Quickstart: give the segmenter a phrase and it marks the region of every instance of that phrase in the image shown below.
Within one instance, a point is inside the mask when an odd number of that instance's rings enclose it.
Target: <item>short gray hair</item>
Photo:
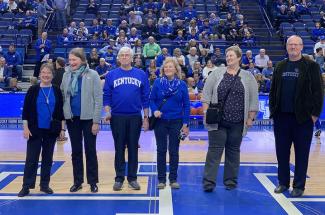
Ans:
[[[134,56],[134,53],[132,49],[128,47],[125,46],[123,47],[119,50],[118,55],[119,56],[123,53],[127,53],[128,51],[131,55],[132,60]]]

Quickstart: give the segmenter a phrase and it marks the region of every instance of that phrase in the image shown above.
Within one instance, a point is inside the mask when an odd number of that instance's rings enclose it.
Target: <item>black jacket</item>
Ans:
[[[40,86],[39,84],[30,87],[25,97],[22,116],[22,119],[28,121],[28,127],[34,138],[39,132],[38,124],[37,109],[37,100],[40,90]],[[63,109],[63,99],[61,91],[59,88],[53,85],[53,88],[56,102],[55,103],[55,107],[52,116],[53,119],[62,120],[64,120]]]
[[[300,61],[299,68],[300,73],[298,77],[296,89],[294,105],[295,105],[295,115],[298,123],[303,123],[311,119],[311,115],[319,117],[322,111],[323,101],[324,96],[323,93],[323,83],[320,71],[319,65],[313,61],[302,57],[302,61]],[[285,59],[278,63],[273,73],[271,88],[269,98],[270,118],[272,118],[275,114],[280,112],[281,91],[282,83],[282,75],[286,68],[287,64],[289,60]]]
[[[59,68],[61,69],[56,69],[54,75],[54,77],[52,81],[52,84],[58,87],[59,89],[62,82],[63,76],[63,75],[65,71],[65,69],[63,68]]]

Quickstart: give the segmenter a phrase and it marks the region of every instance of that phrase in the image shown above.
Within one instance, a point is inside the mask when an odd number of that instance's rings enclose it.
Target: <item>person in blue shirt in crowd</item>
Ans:
[[[103,30],[104,30],[110,35],[115,35],[116,31],[116,27],[117,26],[113,25],[113,23],[112,19],[107,19],[106,24],[103,28]]]
[[[37,31],[37,20],[36,16],[35,16],[31,13],[32,12],[28,10],[26,13],[26,17],[25,15],[22,20],[18,22],[18,28],[21,29],[31,29],[33,33],[33,36],[36,37]]]
[[[126,167],[125,158],[125,149],[127,144],[128,152],[128,168],[127,178],[129,186],[136,191],[142,189],[137,181],[138,157],[138,143],[141,131],[141,127],[143,127],[144,131],[148,130],[149,124],[148,116],[149,112],[149,92],[150,90],[148,77],[143,70],[132,67],[133,52],[131,48],[127,47],[122,47],[118,54],[118,60],[121,66],[118,68],[110,71],[106,77],[104,88],[104,105],[106,114],[105,121],[110,121],[115,148],[115,169],[116,175],[113,190],[118,191],[122,189],[125,178],[125,171]],[[142,120],[141,111],[143,110],[144,117]]]
[[[100,63],[96,68],[96,70],[100,77],[100,79],[105,79],[105,78],[107,74],[110,69],[108,65],[108,63],[106,63],[104,58],[100,58]]]
[[[45,55],[49,55],[51,51],[52,47],[52,45],[51,41],[47,39],[47,32],[43,32],[41,35],[41,38],[38,39],[35,44],[36,56],[37,62],[35,66],[34,74],[33,75],[34,77],[38,77],[39,76],[39,72],[42,62],[43,59]]]
[[[113,52],[113,49],[111,46],[107,47],[107,51],[100,56],[105,59],[105,60],[111,67],[115,67],[116,65],[116,56]]]
[[[64,113],[70,138],[72,152],[73,178],[73,184],[70,189],[70,192],[76,192],[80,190],[84,181],[83,150],[83,145],[85,149],[87,182],[90,186],[90,191],[93,193],[98,193],[98,188],[97,183],[99,182],[98,175],[98,164],[96,148],[96,141],[99,130],[99,125],[101,118],[103,96],[100,78],[97,72],[89,68],[85,52],[83,48],[73,48],[69,53],[69,67],[67,67],[62,80],[61,88],[64,100]]]
[[[69,29],[65,28],[64,27],[63,32],[62,34],[57,36],[57,45],[60,46],[68,45],[70,43],[68,42],[72,42],[74,38],[73,39],[73,35],[69,34],[68,30]]]
[[[161,64],[162,66],[164,59],[165,61],[165,58],[170,56],[169,52],[168,54],[168,49],[166,48],[162,48],[161,53],[161,54],[157,56],[156,61],[156,65],[157,67],[161,67]]]
[[[9,47],[8,51],[4,56],[6,60],[7,64],[7,65],[12,71],[12,77],[16,78],[19,80],[23,79],[22,78],[22,59],[21,55],[17,52],[16,53],[16,48],[14,44],[10,44]]]
[[[173,35],[173,29],[172,27],[168,25],[168,22],[166,18],[163,22],[163,25],[160,25],[159,28],[159,33],[160,38],[167,38],[171,39],[173,37],[172,33]]]
[[[42,149],[40,191],[41,191],[47,194],[53,194],[53,190],[49,186],[54,149],[57,136],[64,137],[64,130],[63,101],[62,94],[59,88],[51,84],[53,77],[54,69],[52,65],[47,63],[42,65],[40,75],[40,83],[29,88],[24,101],[22,117],[23,121],[23,135],[26,140],[27,138],[27,149],[22,189],[18,194],[18,197],[23,197],[29,194],[31,189],[35,189],[36,178],[40,153]],[[52,118],[61,122],[62,130],[54,131],[50,131]]]
[[[172,189],[179,189],[180,185],[177,181],[177,174],[179,159],[179,150],[180,140],[185,138],[189,133],[189,127],[188,129],[190,110],[190,105],[188,89],[186,83],[180,79],[181,77],[181,68],[175,59],[171,57],[167,57],[162,65],[161,70],[160,78],[156,79],[153,85],[151,94],[150,95],[150,107],[151,111],[157,120],[154,130],[157,146],[157,156],[158,178],[159,182],[157,188],[163,190],[166,186],[166,160],[167,146],[168,146],[170,167],[169,182]],[[163,102],[164,104],[159,111],[159,108]]]
[[[199,36],[195,29],[196,28],[192,28],[190,34],[187,35],[187,39],[188,41],[193,39],[198,41],[199,40]]]
[[[252,51],[251,50],[247,50],[245,55],[242,58],[242,62],[241,67],[244,69],[248,69],[251,62],[252,63],[254,64],[255,63],[255,59],[252,55]]]
[[[0,0],[0,14],[3,14],[7,12],[8,10],[8,3],[3,1],[4,0]]]
[[[312,31],[312,38],[315,42],[316,41],[318,40],[320,36],[324,36],[325,34],[325,29],[321,27],[320,22],[316,22],[315,24],[315,28]]]
[[[6,61],[4,57],[0,57],[0,88],[8,87],[9,86],[9,82],[11,78],[12,74],[12,70],[8,68],[7,64],[6,66]]]
[[[193,8],[193,4],[189,4],[187,9],[184,10],[184,16],[186,20],[192,20],[192,19],[197,17],[197,11]]]
[[[99,35],[102,33],[103,29],[103,28],[100,24],[99,26],[98,19],[93,19],[92,24],[91,28],[90,26],[89,28],[89,32],[87,32],[91,35],[93,35],[97,33]]]

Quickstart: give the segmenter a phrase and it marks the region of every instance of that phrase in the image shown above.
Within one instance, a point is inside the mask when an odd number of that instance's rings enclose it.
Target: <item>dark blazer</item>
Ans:
[[[54,77],[52,81],[52,84],[58,87],[59,89],[62,82],[63,76],[63,75],[65,71],[65,69],[63,68],[59,68],[61,69],[56,69],[54,75]]]
[[[37,109],[37,100],[40,90],[40,86],[39,84],[30,87],[25,97],[22,116],[22,119],[28,121],[28,127],[34,138],[39,132],[38,124]],[[51,118],[56,119],[61,121],[64,120],[63,109],[63,99],[61,91],[59,88],[53,85],[54,94],[56,99],[54,111]]]
[[[300,71],[297,82],[294,105],[295,105],[295,116],[297,120],[301,124],[311,119],[311,115],[319,117],[322,111],[323,101],[324,97],[323,92],[323,83],[320,71],[320,67],[317,63],[306,58],[302,56],[302,60],[299,65],[299,71]],[[272,83],[269,98],[270,118],[273,118],[276,113],[280,112],[281,86],[282,88],[282,75],[285,70],[289,60],[285,59],[278,63],[274,71]]]

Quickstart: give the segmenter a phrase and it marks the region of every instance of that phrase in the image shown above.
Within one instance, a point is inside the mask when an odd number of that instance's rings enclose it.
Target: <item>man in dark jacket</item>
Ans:
[[[302,56],[301,52],[303,48],[303,40],[298,36],[295,35],[288,38],[286,46],[289,58],[279,62],[275,69],[269,98],[270,100],[270,107],[271,117],[274,121],[274,130],[277,160],[278,160],[278,176],[279,184],[274,191],[276,193],[282,193],[289,189],[290,185],[290,151],[292,143],[294,144],[295,154],[295,173],[293,183],[293,189],[291,193],[291,197],[299,197],[303,195],[305,187],[310,147],[313,133],[313,127],[322,110],[323,98],[323,83],[320,73],[320,69],[318,64]]]

